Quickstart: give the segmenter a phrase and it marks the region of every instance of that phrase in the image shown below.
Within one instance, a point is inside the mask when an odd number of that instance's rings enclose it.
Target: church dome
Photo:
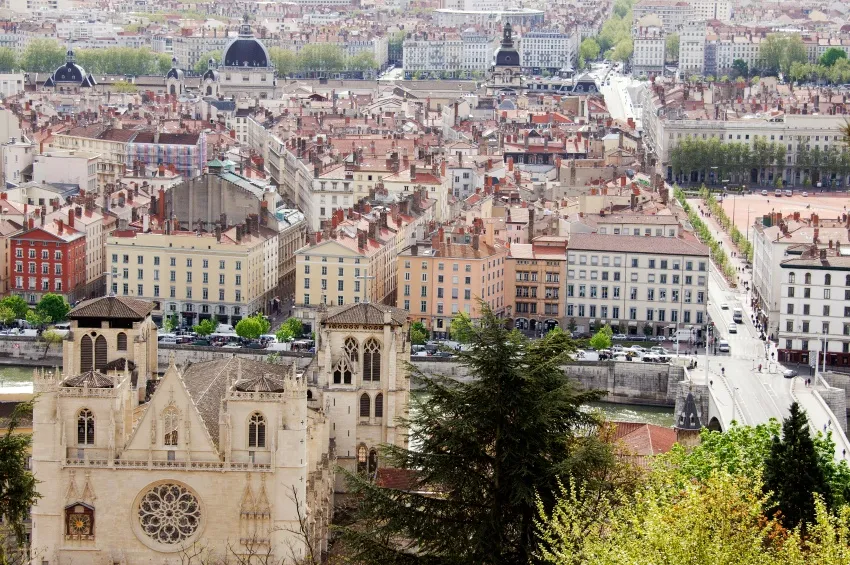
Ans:
[[[500,48],[495,51],[495,66],[500,67],[516,67],[520,66],[520,56],[514,45],[512,34],[512,27],[510,23],[504,25],[503,37]]]
[[[254,37],[246,14],[240,30],[239,36],[231,41],[224,49],[224,65],[228,67],[255,67],[264,68],[270,66],[270,60],[268,52],[264,45]]]
[[[69,49],[66,54],[66,63],[56,69],[52,76],[53,84],[72,83],[79,85],[83,83],[87,76],[85,70],[79,65],[75,63],[75,56],[73,50]]]
[[[166,75],[166,79],[183,80],[184,72],[178,68],[178,61],[176,57],[173,57],[171,61],[172,65],[171,68]]]

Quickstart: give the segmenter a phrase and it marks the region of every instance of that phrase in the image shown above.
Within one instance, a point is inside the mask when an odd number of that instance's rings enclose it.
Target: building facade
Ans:
[[[508,302],[506,317],[513,319],[514,327],[526,331],[533,332],[548,331],[556,327],[566,327],[565,319],[567,303],[564,285],[567,278],[567,238],[541,236],[526,244],[514,244],[510,246],[505,279],[507,287],[505,297]]]
[[[546,71],[556,73],[563,69],[574,69],[577,62],[578,40],[576,34],[559,31],[530,31],[523,35],[520,42],[522,63],[524,68],[539,72]]]
[[[51,293],[63,295],[70,304],[83,297],[81,291],[85,288],[86,278],[86,240],[85,233],[69,226],[61,219],[37,225],[35,219],[29,219],[29,229],[9,238],[10,252],[10,264],[14,261],[13,282],[11,292],[23,298],[30,304],[37,304],[44,294]]]

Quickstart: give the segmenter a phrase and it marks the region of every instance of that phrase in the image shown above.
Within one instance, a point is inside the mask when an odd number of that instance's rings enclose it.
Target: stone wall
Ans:
[[[832,387],[843,390],[844,402],[844,409],[845,421],[848,414],[848,406],[850,406],[850,373],[840,373],[831,371],[827,371],[820,374],[824,381]],[[832,404],[837,402],[837,394],[831,391],[828,393],[822,393],[822,397],[827,403],[835,415],[840,418],[841,414],[839,404]]]
[[[306,367],[313,358],[313,354],[307,353],[280,351],[276,352],[246,348],[236,349],[223,349],[219,347],[210,347],[187,345],[173,345],[160,343],[158,349],[158,360],[159,372],[163,373],[169,364],[172,353],[176,365],[183,366],[189,363],[196,363],[234,355],[241,358],[259,361],[263,361],[272,353],[278,353],[279,363],[290,364],[294,359],[300,369]]]

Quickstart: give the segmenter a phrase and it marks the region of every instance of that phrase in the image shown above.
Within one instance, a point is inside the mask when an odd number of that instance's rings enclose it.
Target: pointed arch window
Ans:
[[[367,418],[370,416],[371,406],[371,401],[367,393],[363,393],[360,398],[360,406],[359,413],[361,418]]]
[[[379,393],[375,398],[375,407],[374,411],[375,418],[383,418],[383,394]]]
[[[262,448],[266,447],[266,422],[264,416],[259,413],[254,413],[249,420],[248,433],[248,447],[258,447]]]
[[[80,362],[80,372],[85,372],[93,369],[93,346],[92,339],[87,335],[82,337],[80,345],[81,349]]]
[[[106,368],[107,364],[108,347],[106,339],[102,334],[95,339],[95,369],[102,370]]]
[[[117,336],[117,350],[122,351],[127,351],[127,334],[123,332],[119,332]]]
[[[381,357],[380,344],[374,339],[370,339],[364,344],[363,376],[364,382],[379,382],[381,379]]]
[[[349,361],[355,364],[359,361],[359,346],[356,340],[351,337],[347,337],[344,343],[345,354]]]
[[[93,414],[89,409],[82,409],[78,414],[77,439],[77,443],[81,445],[94,445],[95,429],[95,422]]]
[[[163,415],[164,446],[177,446],[178,443],[179,414],[175,406],[170,406],[164,410]]]

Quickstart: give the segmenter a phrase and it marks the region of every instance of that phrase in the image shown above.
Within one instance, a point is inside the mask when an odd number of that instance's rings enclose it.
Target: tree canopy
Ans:
[[[671,61],[679,61],[680,41],[680,37],[678,33],[672,33],[667,36],[665,44],[666,46],[666,60]]]
[[[147,49],[139,49],[127,47],[107,47],[109,48],[86,49],[75,51],[76,60],[88,72],[101,74],[136,76],[162,74],[161,65],[162,56]],[[169,58],[165,73],[172,66]]]
[[[836,47],[831,47],[826,50],[821,56],[819,60],[820,64],[829,67],[833,66],[839,59],[847,59],[847,55],[844,50]]]
[[[796,62],[805,64],[808,60],[807,50],[799,34],[771,33],[760,43],[759,52],[760,67],[763,73],[775,75],[779,73],[788,74],[792,66]]]
[[[589,62],[598,59],[601,51],[599,43],[593,38],[588,37],[581,42],[579,50],[579,56],[580,66],[584,67]]]
[[[19,65],[23,70],[31,72],[52,72],[65,62],[66,52],[55,40],[49,39],[33,39],[29,43],[19,59]]]
[[[36,487],[37,482],[32,472],[27,468],[30,455],[31,435],[17,432],[23,418],[32,418],[32,401],[18,404],[11,416],[5,423],[5,431],[0,437],[0,522],[13,533],[13,539],[4,539],[0,546],[0,563],[12,562],[9,555],[25,545],[25,522],[29,517],[31,507],[40,497]],[[10,541],[17,547],[10,553]]]
[[[70,306],[64,296],[52,293],[47,293],[41,299],[35,309],[36,312],[47,319],[47,322],[52,322],[57,323],[65,320],[70,310]]]
[[[458,312],[453,318],[450,324],[449,333],[451,339],[463,343],[469,342],[473,335],[473,325],[470,316],[464,312]]]
[[[411,366],[415,379],[423,385],[425,394],[413,398],[410,420],[410,443],[415,449],[387,445],[383,451],[384,466],[410,470],[415,486],[409,491],[382,488],[365,477],[349,474],[348,479],[357,504],[353,524],[342,529],[344,540],[354,559],[366,563],[425,563],[463,565],[527,563],[535,550],[534,525],[537,503],[551,510],[559,482],[571,475],[591,492],[610,484],[613,469],[618,468],[609,444],[600,440],[597,417],[580,407],[603,396],[598,391],[579,391],[559,367],[575,348],[569,337],[557,328],[539,340],[529,341],[517,331],[507,331],[502,320],[485,307],[480,322],[471,328],[470,348],[455,355],[473,378],[466,383],[435,375],[424,376]]]
[[[257,314],[253,316],[245,318],[239,321],[234,329],[236,334],[240,337],[253,340],[257,339],[262,335],[268,333],[270,326],[270,322],[261,315]]]
[[[29,306],[25,300],[21,297],[16,295],[10,295],[0,300],[0,304],[9,308],[13,311],[16,319],[25,319],[26,315],[29,310]]]
[[[597,351],[610,348],[612,344],[612,340],[613,332],[610,326],[606,324],[606,325],[599,329],[591,338],[589,342],[590,347]]]
[[[427,342],[429,333],[427,329],[421,321],[415,321],[410,326],[410,340],[412,344],[417,345],[421,345]]]
[[[218,322],[212,319],[204,319],[194,326],[193,327],[193,331],[200,336],[208,336],[215,332],[219,324]]]
[[[301,336],[303,333],[303,324],[298,318],[290,317],[281,326],[276,333],[276,337],[278,341],[283,342],[291,340]]]

